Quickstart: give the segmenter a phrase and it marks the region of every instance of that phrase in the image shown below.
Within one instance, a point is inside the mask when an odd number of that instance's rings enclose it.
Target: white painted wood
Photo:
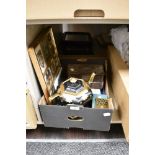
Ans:
[[[32,67],[32,65],[30,61],[30,59],[28,55],[28,52],[26,52],[26,76],[27,86],[31,93],[32,98],[33,102],[33,103],[37,117],[38,124],[42,124],[42,120],[40,114],[38,106],[38,103],[41,97],[41,94],[40,94],[38,85],[36,79],[34,71]]]
[[[129,16],[129,9],[128,0],[75,0],[77,1],[71,0],[27,0],[26,3],[27,7],[26,8],[26,14],[27,24],[41,23],[48,24],[46,23],[51,24],[54,19],[54,23],[58,23],[57,22],[61,23],[67,21],[67,23],[76,22],[76,20],[80,23],[86,22],[90,23],[93,22],[110,23],[123,23],[123,21],[128,22]],[[104,11],[105,15],[104,17],[74,17],[74,12],[78,9],[91,10],[95,9],[102,10]]]
[[[86,18],[82,19],[82,18],[80,19],[43,19],[31,20],[27,20],[26,23],[27,25],[40,24],[129,24],[129,20],[127,19],[106,19],[102,20],[104,19],[93,18],[85,19]]]
[[[38,85],[37,81],[32,65],[27,51],[26,54],[26,76],[27,86],[31,93],[31,95],[33,102],[33,106],[34,106],[37,117],[37,124],[43,124],[40,114],[38,106],[38,103],[41,97],[41,96]],[[41,30],[43,26],[41,25],[28,25],[26,28],[26,38],[27,48],[31,43]]]
[[[43,27],[42,25],[27,25],[26,28],[26,41],[28,48],[30,44],[31,44],[35,37],[36,37]]]
[[[26,129],[36,129],[37,127],[37,118],[33,104],[32,98],[29,90],[27,88],[26,93]]]

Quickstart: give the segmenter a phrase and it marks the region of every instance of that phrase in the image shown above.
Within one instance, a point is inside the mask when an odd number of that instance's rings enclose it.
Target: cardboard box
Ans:
[[[109,108],[101,109],[90,108],[77,105],[69,105],[65,106],[53,105],[47,105],[45,99],[44,101],[44,97],[42,97],[42,99],[40,101],[39,106],[41,114],[44,124],[45,127],[65,128],[81,128],[85,130],[107,131],[111,130],[110,129],[110,125],[112,117],[113,109],[114,109],[113,104],[111,101],[109,104]],[[109,95],[108,91],[108,87],[106,84],[106,94]]]

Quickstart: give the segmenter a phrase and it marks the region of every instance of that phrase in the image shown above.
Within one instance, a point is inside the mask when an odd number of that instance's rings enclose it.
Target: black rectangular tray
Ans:
[[[64,33],[63,42],[63,54],[68,54],[79,55],[77,54],[82,55],[93,54],[92,49],[92,39],[90,33],[84,32],[66,32]]]

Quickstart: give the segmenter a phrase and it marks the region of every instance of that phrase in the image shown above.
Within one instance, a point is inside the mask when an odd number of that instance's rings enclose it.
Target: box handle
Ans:
[[[69,115],[68,120],[73,121],[84,121],[84,118],[79,116],[70,116]]]
[[[74,11],[74,17],[104,17],[105,15],[104,11],[102,10],[88,9],[78,9]]]
[[[75,60],[78,62],[87,62],[87,59],[85,58],[80,58]]]

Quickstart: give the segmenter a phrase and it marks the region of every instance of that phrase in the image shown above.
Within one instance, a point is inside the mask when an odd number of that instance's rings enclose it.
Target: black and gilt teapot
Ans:
[[[93,80],[96,74],[94,73],[92,73],[88,82],[86,82],[82,79],[80,79],[72,77],[61,83],[59,88],[55,94],[49,97],[49,101],[52,102],[56,97],[60,97],[61,99],[61,101],[66,102],[69,104],[73,104],[84,105],[87,101],[91,99],[92,95],[92,92],[89,86],[90,84]]]

